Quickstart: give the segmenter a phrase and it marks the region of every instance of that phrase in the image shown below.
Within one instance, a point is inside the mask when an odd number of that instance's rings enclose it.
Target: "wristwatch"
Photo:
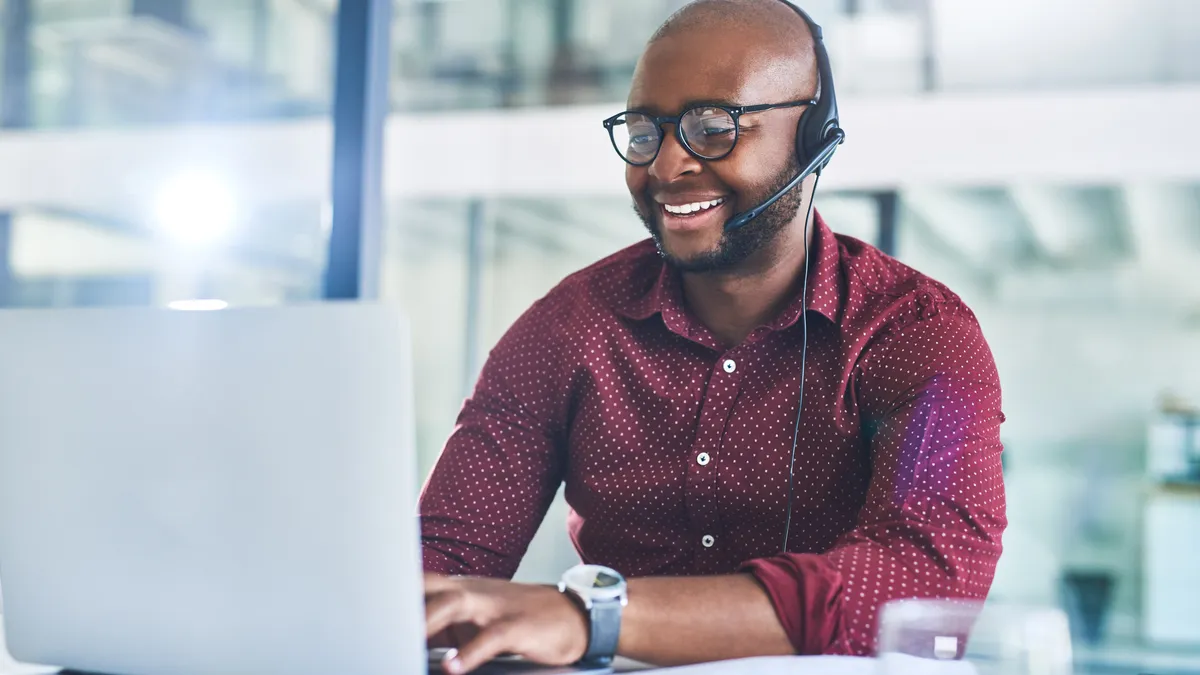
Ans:
[[[587,663],[609,664],[616,654],[621,622],[622,609],[628,602],[625,579],[616,571],[599,565],[578,565],[566,571],[558,584],[559,590],[573,599],[581,605],[589,619],[589,634],[588,647],[581,661]]]

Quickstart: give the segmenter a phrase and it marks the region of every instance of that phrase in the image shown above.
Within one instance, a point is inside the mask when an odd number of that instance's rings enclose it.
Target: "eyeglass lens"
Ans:
[[[737,125],[730,113],[724,109],[712,107],[697,107],[686,111],[680,121],[680,129],[686,144],[692,152],[705,159],[719,159],[729,154],[732,150],[737,138]],[[627,112],[615,119],[611,129],[614,145],[625,160],[638,165],[648,164],[655,158],[662,141],[662,130],[650,116],[634,112]]]

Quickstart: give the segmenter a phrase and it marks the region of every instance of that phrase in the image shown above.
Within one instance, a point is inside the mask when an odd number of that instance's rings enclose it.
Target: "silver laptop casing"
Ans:
[[[392,675],[422,672],[426,664],[417,526],[410,345],[405,320],[396,308],[369,304],[322,305],[196,312],[145,309],[0,311],[0,568],[8,646],[18,660],[121,675],[287,674],[292,675]]]

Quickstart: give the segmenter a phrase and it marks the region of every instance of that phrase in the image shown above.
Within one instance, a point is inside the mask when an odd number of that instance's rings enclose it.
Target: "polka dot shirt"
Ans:
[[[984,598],[990,588],[1006,522],[1000,456],[1001,392],[993,358],[974,315],[952,291],[858,240],[834,234],[817,214],[808,302],[798,296],[774,319],[728,350],[687,310],[677,274],[662,261],[650,240],[634,245],[565,279],[518,320],[493,350],[421,496],[422,542],[426,570],[511,578],[562,482],[570,509],[567,526],[582,561],[614,567],[627,576],[752,573],[761,581],[798,653],[872,654],[878,608],[889,599],[913,597]],[[809,341],[799,441],[795,456],[793,517],[786,552],[782,552],[791,451],[800,387],[801,313],[808,306]]]

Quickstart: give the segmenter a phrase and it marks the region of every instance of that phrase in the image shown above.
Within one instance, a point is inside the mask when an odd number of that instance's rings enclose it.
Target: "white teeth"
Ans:
[[[664,209],[668,212],[673,214],[684,215],[711,208],[725,202],[724,197],[710,201],[693,203],[681,205],[673,205],[663,204]]]

